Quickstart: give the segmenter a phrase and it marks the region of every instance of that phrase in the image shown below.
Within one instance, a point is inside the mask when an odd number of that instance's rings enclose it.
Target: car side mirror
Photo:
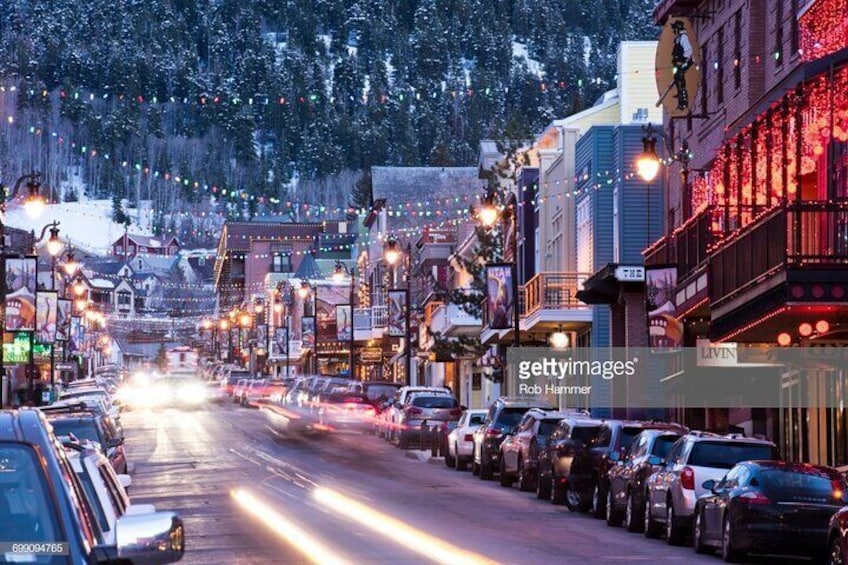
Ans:
[[[662,457],[655,455],[651,455],[648,459],[648,464],[654,466],[658,466],[663,464],[664,460]]]
[[[468,409],[467,406],[463,405],[462,406],[461,404],[460,408],[463,412],[464,411]]]
[[[151,514],[125,515],[118,519],[115,528],[117,555],[119,559],[140,563],[162,564],[177,562],[183,557],[185,546],[185,538],[183,522],[177,514],[172,512],[157,512]]]
[[[702,488],[711,492],[715,492],[716,482],[715,480],[711,479],[707,480],[702,483]]]
[[[124,443],[124,438],[114,438],[107,440],[106,445],[107,449],[116,448],[120,446]]]
[[[609,453],[609,460],[613,462],[618,462],[622,460],[622,454],[618,451],[613,451]]]

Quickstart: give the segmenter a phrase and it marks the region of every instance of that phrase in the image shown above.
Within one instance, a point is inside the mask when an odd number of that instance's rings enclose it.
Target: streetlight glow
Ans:
[[[346,274],[344,266],[340,261],[337,261],[334,272],[332,276],[333,280],[338,283],[342,282],[346,279]]]
[[[488,203],[481,206],[479,210],[479,217],[481,222],[484,226],[489,227],[493,226],[497,222],[499,215],[499,211],[492,203]]]
[[[387,263],[392,266],[396,265],[400,261],[401,253],[398,242],[395,238],[390,236],[384,243],[384,258]]]
[[[305,299],[309,295],[310,291],[310,286],[308,281],[304,280],[301,283],[298,289],[298,294],[301,299]]]
[[[551,347],[555,349],[560,350],[565,349],[569,347],[570,343],[569,337],[567,333],[561,331],[557,331],[550,335],[549,340]]]
[[[637,173],[644,181],[649,182],[653,181],[658,175],[660,166],[660,161],[656,151],[656,139],[653,134],[654,130],[650,124],[644,129],[645,135],[642,139],[643,147],[643,151],[637,159],[636,163]]]
[[[249,327],[251,324],[251,317],[249,313],[245,312],[246,313],[242,313],[239,319],[239,322],[242,327],[245,328]]]
[[[47,250],[49,254],[53,257],[57,257],[62,251],[64,247],[63,242],[59,238],[59,228],[54,224],[50,229],[50,236],[46,244]]]

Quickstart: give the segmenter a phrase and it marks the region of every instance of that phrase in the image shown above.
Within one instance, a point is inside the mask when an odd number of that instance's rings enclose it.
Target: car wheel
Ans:
[[[837,535],[832,541],[829,546],[827,563],[830,565],[845,565],[845,557],[840,537]]]
[[[508,488],[512,486],[513,481],[510,475],[506,473],[503,455],[502,455],[499,467],[499,471],[500,485],[503,487]]]
[[[522,458],[518,458],[518,487],[520,491],[527,492],[534,490],[534,485],[532,482],[532,478],[531,473],[527,470]]]
[[[457,462],[457,458],[451,455],[449,450],[445,449],[443,452],[446,466],[450,468],[454,468]]]
[[[404,434],[400,433],[399,435],[398,433],[398,446],[400,449],[404,449],[404,450],[409,448],[409,438]]]
[[[722,557],[725,562],[734,563],[738,561],[739,557],[739,553],[732,547],[731,526],[731,521],[728,516],[725,516],[722,527],[721,548]]]
[[[642,530],[643,525],[638,518],[640,515],[637,508],[635,506],[635,502],[631,492],[629,490],[626,495],[625,508],[624,525],[628,532],[636,533]]]
[[[479,476],[481,480],[492,480],[494,475],[494,469],[492,464],[490,460],[488,461],[483,453],[481,453],[481,460],[480,467]]]
[[[666,540],[669,545],[680,545],[682,541],[683,535],[682,529],[675,515],[673,504],[670,499],[666,506],[666,522],[665,526],[666,534]]]
[[[586,509],[586,505],[580,493],[575,489],[569,480],[564,489],[564,503],[571,512],[584,512]]]
[[[652,519],[650,499],[646,492],[645,499],[644,509],[643,532],[646,538],[658,538],[661,533],[661,525]]]
[[[536,479],[536,498],[540,500],[551,499],[551,481],[543,474],[539,473]]]
[[[703,522],[701,509],[696,509],[695,518],[693,528],[693,547],[695,552],[699,554],[706,553],[708,549],[704,542]]]
[[[554,473],[552,473],[551,488],[551,502],[555,505],[566,505],[572,513],[578,510],[577,506],[571,504],[572,498],[570,498],[572,491],[568,483],[563,483],[560,478]]]
[[[593,517],[597,519],[605,518],[606,513],[606,508],[605,499],[602,494],[600,488],[600,484],[596,478],[593,490],[591,504],[591,512]]]
[[[480,466],[476,462],[472,461],[472,475],[477,476],[480,474]]]
[[[612,490],[608,485],[606,497],[606,516],[605,516],[607,525],[611,527],[620,527],[622,519],[614,509]]]
[[[456,461],[456,466],[455,468],[459,471],[465,471],[467,468],[467,458],[463,457],[458,454],[458,445],[455,445]]]

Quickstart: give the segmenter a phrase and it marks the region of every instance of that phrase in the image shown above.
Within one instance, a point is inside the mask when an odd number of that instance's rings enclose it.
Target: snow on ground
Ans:
[[[527,46],[521,42],[512,41],[513,57],[519,59],[523,59],[529,71],[540,78],[540,79],[544,77],[544,72],[540,62],[530,58]]]
[[[46,206],[39,220],[33,220],[28,217],[21,206],[11,204],[6,215],[6,225],[16,228],[36,232],[36,237],[40,234],[42,227],[54,221],[59,221],[60,236],[62,240],[87,253],[98,255],[106,255],[114,241],[124,233],[124,226],[111,221],[112,205],[111,200],[91,200],[82,202],[57,203]],[[153,235],[145,226],[150,225],[147,211],[142,210],[141,224],[137,226],[135,210],[128,210],[133,222],[129,229],[131,233],[142,235]]]

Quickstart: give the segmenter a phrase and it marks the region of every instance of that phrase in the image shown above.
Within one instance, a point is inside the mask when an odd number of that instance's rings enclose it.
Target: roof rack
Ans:
[[[39,407],[39,410],[48,414],[73,413],[92,413],[95,411],[84,402],[70,402],[66,404],[62,404],[60,399],[59,403],[47,406]]]

